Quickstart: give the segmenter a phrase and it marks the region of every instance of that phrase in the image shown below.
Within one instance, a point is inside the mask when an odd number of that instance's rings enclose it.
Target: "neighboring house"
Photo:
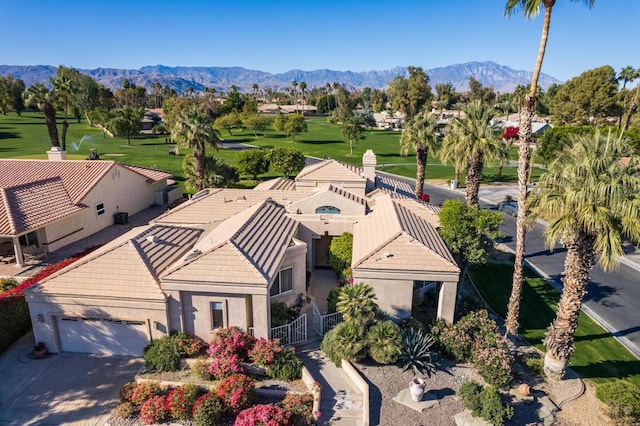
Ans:
[[[382,111],[382,112],[372,114],[378,128],[389,129],[402,129],[405,116],[403,113],[397,112]]]
[[[25,249],[42,253],[50,252],[93,234],[106,227],[114,224],[114,214],[121,218],[137,213],[153,204],[166,205],[181,196],[181,188],[167,184],[171,173],[142,167],[123,164],[112,161],[36,160],[19,160],[0,159],[0,246],[4,249],[5,260],[15,261],[21,267],[25,261]]]
[[[313,115],[317,113],[317,109],[314,105],[304,104],[304,107],[301,101],[298,105],[280,105],[273,103],[262,104],[258,105],[257,109],[259,113],[264,114],[275,114],[279,111],[283,114],[288,114],[296,112],[300,112],[304,109],[305,115]]]
[[[432,292],[438,318],[453,322],[459,269],[436,230],[439,207],[415,201],[408,185],[387,176],[377,176],[375,154],[367,150],[362,169],[329,159],[304,168],[294,180],[280,178],[264,182],[254,189],[206,189],[194,195],[192,199],[158,217],[150,225],[136,229],[26,291],[36,340],[45,342],[52,352],[73,351],[140,355],[148,342],[174,331],[185,331],[209,341],[217,328],[235,325],[252,332],[256,337],[270,337],[272,333],[270,311],[272,301],[298,305],[306,293],[306,276],[316,268],[329,266],[328,249],[332,238],[347,232],[354,233],[353,268],[354,280],[372,285],[376,292],[380,308],[396,320],[410,316],[414,294],[425,289]]]
[[[143,119],[141,121],[141,133],[150,133],[154,126],[158,124],[164,124],[163,117],[163,113],[162,108],[157,108],[153,109],[145,108]]]
[[[543,133],[548,129],[554,127],[547,122],[534,121],[531,123],[532,129],[532,134],[537,134],[539,135]],[[513,127],[519,128],[519,121],[498,121],[500,128]]]

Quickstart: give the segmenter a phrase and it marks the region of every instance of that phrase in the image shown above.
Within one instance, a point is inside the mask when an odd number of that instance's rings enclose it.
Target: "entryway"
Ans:
[[[333,237],[329,235],[321,235],[320,238],[313,240],[314,266],[314,268],[330,268],[331,266],[329,259],[329,250],[331,243]]]

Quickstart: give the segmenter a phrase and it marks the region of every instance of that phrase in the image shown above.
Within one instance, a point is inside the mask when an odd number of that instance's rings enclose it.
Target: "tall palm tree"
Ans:
[[[620,256],[624,255],[622,241],[625,236],[640,242],[640,159],[636,156],[632,157],[632,145],[621,137],[605,136],[598,133],[594,135],[576,137],[571,145],[550,164],[548,171],[541,177],[535,193],[530,196],[529,205],[533,211],[551,222],[546,231],[546,240],[550,247],[559,239],[568,250],[564,266],[563,290],[555,318],[548,330],[544,343],[547,349],[545,360],[545,371],[551,376],[562,376],[573,352],[574,335],[583,299],[586,294],[590,270],[598,259],[603,269],[607,270],[617,266]]]
[[[51,80],[53,86],[53,90],[62,104],[63,114],[63,118],[61,138],[61,146],[63,150],[66,150],[66,136],[69,125],[68,122],[68,112],[70,99],[73,94],[73,84],[71,80],[64,75],[61,75]]]
[[[302,99],[302,116],[304,116],[305,104],[305,91],[307,87],[307,85],[305,81],[302,81],[300,84],[301,95]]]
[[[425,109],[423,109],[406,123],[401,135],[400,142],[400,151],[401,155],[405,156],[411,151],[416,152],[417,174],[416,172],[415,195],[418,199],[423,192],[424,182],[429,148],[433,151],[440,141],[437,134],[437,124],[436,117]]]
[[[36,104],[39,109],[43,111],[46,125],[52,147],[60,147],[56,118],[56,109],[55,111],[56,96],[54,92],[49,90],[42,82],[27,88],[27,104]]]
[[[293,101],[295,105],[295,110],[297,113],[297,104],[298,106],[297,99],[297,92],[298,82],[294,79],[292,82],[292,95]]]
[[[171,132],[173,139],[177,141],[179,147],[184,147],[192,149],[193,158],[196,178],[196,186],[199,191],[204,188],[206,150],[207,145],[217,151],[220,140],[216,131],[213,126],[213,121],[211,117],[195,105],[190,105],[179,113]]]
[[[515,336],[519,327],[519,310],[523,279],[523,272],[525,249],[526,220],[527,178],[528,163],[530,159],[529,150],[529,145],[531,141],[531,124],[535,109],[537,86],[548,39],[551,16],[555,0],[507,0],[505,8],[505,16],[509,17],[521,10],[527,19],[534,19],[544,7],[544,14],[542,32],[536,62],[531,81],[529,91],[519,112],[520,117],[519,130],[518,189],[518,213],[516,223],[516,251],[514,263],[514,270],[512,288],[506,321],[506,329],[507,335]],[[591,8],[596,0],[571,0],[575,1],[581,1]]]
[[[454,151],[457,156],[465,157],[467,169],[466,178],[466,201],[469,206],[478,206],[478,193],[485,161],[497,160],[503,156],[504,146],[500,138],[497,126],[488,124],[496,114],[496,110],[480,101],[475,101],[465,105],[461,109],[464,113],[464,117],[454,117],[445,130],[446,136],[443,142],[443,150],[446,155]]]

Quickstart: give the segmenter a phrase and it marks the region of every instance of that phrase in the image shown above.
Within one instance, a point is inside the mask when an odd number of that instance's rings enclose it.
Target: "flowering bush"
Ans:
[[[217,388],[217,395],[236,413],[252,405],[255,399],[255,383],[253,379],[243,374],[235,374],[224,379]]]
[[[274,360],[275,355],[281,351],[282,347],[279,342],[279,339],[275,339],[271,340],[263,338],[259,338],[255,343],[253,349],[249,353],[249,357],[252,362],[262,367],[265,367],[271,364]]]
[[[176,343],[180,356],[184,356],[191,357],[198,355],[204,352],[206,345],[204,341],[198,337],[188,335],[188,334],[180,332],[173,335],[172,338]]]
[[[451,326],[441,323],[436,324],[432,329],[432,333],[436,336],[442,348],[460,362],[472,362],[481,376],[491,385],[503,388],[509,385],[512,379],[512,360],[506,339],[500,334],[494,321],[488,318],[487,311],[481,310],[470,313],[455,324]]]
[[[119,392],[119,397],[122,403],[123,402],[131,402],[134,390],[135,390],[138,384],[137,382],[129,382],[124,384],[121,388]]]
[[[518,136],[519,129],[518,127],[508,126],[503,130],[502,137],[504,139],[513,139],[518,138],[519,134]]]
[[[164,420],[167,416],[167,411],[165,405],[166,402],[164,396],[156,396],[150,398],[143,403],[140,412],[140,418],[144,423],[149,424],[153,424],[158,423]]]
[[[276,405],[272,404],[259,404],[249,408],[248,408],[240,412],[236,418],[234,426],[277,426],[290,424],[287,413],[283,409]]]
[[[130,402],[123,402],[119,404],[115,411],[114,416],[121,419],[127,419],[135,415],[137,408]]]
[[[221,424],[227,414],[227,408],[223,400],[215,394],[207,393],[199,398],[194,405],[192,415],[194,422],[197,426],[205,426]]]
[[[239,363],[239,356],[236,354],[231,354],[224,356],[220,356],[212,360],[209,365],[209,373],[214,376],[215,379],[220,379],[231,376],[233,374],[237,373],[242,372],[242,368]]]
[[[210,357],[215,358],[220,358],[235,354],[238,356],[240,362],[244,362],[248,361],[248,353],[252,349],[256,339],[244,332],[239,327],[233,326],[228,328],[216,330],[207,352]]]
[[[314,399],[312,394],[308,393],[301,394],[288,392],[281,404],[284,411],[288,414],[292,425],[310,425],[313,419],[313,405]]]
[[[172,389],[166,399],[166,408],[172,418],[179,420],[185,420],[191,418],[192,411],[200,393],[200,389],[198,386],[191,384],[185,384],[185,385]]]
[[[134,405],[139,406],[143,404],[147,400],[152,397],[161,395],[163,391],[159,383],[160,382],[143,382],[139,383],[133,391],[131,397],[131,401]]]
[[[199,378],[205,380],[212,380],[216,377],[210,372],[211,361],[210,363],[207,359],[198,359],[191,367],[192,372]]]

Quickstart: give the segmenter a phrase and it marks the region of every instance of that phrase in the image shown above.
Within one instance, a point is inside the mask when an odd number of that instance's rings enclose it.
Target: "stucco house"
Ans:
[[[166,205],[181,196],[181,188],[168,184],[171,173],[109,161],[40,160],[0,159],[0,254],[5,263],[14,262],[20,267],[25,263],[25,254],[37,252],[42,254],[53,251],[92,234],[114,223],[114,215],[126,218],[154,204]]]
[[[306,167],[294,180],[281,178],[262,183],[253,189],[207,189],[143,227],[135,229],[26,291],[36,340],[45,342],[51,351],[72,351],[139,355],[149,341],[175,331],[185,331],[209,341],[216,328],[234,325],[251,331],[256,337],[270,337],[273,333],[270,316],[271,303],[277,301],[295,305],[306,294],[307,274],[328,265],[328,248],[332,238],[346,232],[354,233],[353,266],[354,280],[374,286],[380,308],[397,320],[410,316],[415,290],[433,289],[440,319],[453,322],[459,269],[436,230],[439,207],[416,201],[407,183],[375,173],[376,158],[370,150],[363,158],[363,167],[355,167],[333,160],[326,160]]]

